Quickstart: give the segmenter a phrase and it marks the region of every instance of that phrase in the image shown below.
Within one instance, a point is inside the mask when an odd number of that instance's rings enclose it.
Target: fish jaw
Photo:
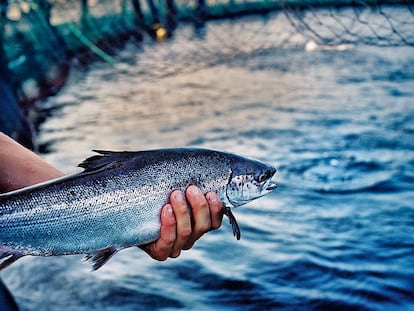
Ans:
[[[278,184],[274,182],[270,179],[263,185],[262,192],[262,196],[266,195],[273,191],[274,190],[278,187]]]

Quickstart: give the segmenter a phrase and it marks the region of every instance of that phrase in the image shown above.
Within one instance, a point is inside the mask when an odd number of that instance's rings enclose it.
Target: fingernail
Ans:
[[[172,208],[171,204],[167,204],[162,210],[162,217],[161,222],[163,226],[170,227],[176,224],[176,220],[173,208]]]
[[[188,192],[189,190],[189,193],[195,196],[195,195],[199,195],[201,192],[201,190],[197,187],[193,185],[192,185],[188,187],[187,190]]]
[[[167,205],[165,213],[168,215],[169,215],[173,214],[173,210],[171,205]]]
[[[173,214],[173,210],[171,205],[169,204],[167,205],[166,205],[162,211],[164,216],[164,217],[168,217]]]
[[[177,190],[178,191],[174,191],[172,195],[174,196],[174,200],[180,203],[184,202],[185,200],[183,195],[181,191]]]
[[[217,203],[219,200],[218,195],[215,193],[211,192],[207,194],[207,198],[209,201],[209,202],[213,203]]]

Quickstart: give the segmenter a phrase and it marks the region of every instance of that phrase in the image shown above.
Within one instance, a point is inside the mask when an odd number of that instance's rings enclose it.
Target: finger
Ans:
[[[193,185],[188,187],[186,192],[186,196],[189,203],[192,208],[193,218],[193,228],[192,233],[187,242],[184,248],[185,249],[191,248],[195,241],[201,237],[205,233],[211,230],[211,225],[212,225],[209,205],[206,198],[199,188]]]
[[[161,212],[161,223],[160,236],[157,241],[146,245],[142,248],[153,258],[157,260],[162,261],[166,260],[169,256],[173,248],[176,237],[176,220],[171,204],[166,204],[163,208]]]
[[[190,213],[186,200],[182,192],[178,190],[172,192],[170,197],[170,201],[174,212],[177,224],[176,229],[176,239],[172,250],[169,256],[174,258],[179,256],[184,246],[187,242],[192,233],[192,227]]]
[[[206,198],[209,206],[210,207],[211,223],[211,229],[213,230],[217,229],[221,226],[223,217],[223,204],[221,201],[220,197],[214,192],[210,192],[206,194]]]

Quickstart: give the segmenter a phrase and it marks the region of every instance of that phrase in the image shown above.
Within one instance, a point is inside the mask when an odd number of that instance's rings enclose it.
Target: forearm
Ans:
[[[46,162],[34,153],[20,145],[6,135],[0,132],[0,192],[5,192],[17,189],[55,178],[62,176],[64,174]]]

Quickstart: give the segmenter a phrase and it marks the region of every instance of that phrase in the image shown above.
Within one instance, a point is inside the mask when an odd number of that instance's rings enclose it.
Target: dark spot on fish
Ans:
[[[70,195],[74,196],[75,195],[75,191],[73,190],[71,190],[69,191]]]

